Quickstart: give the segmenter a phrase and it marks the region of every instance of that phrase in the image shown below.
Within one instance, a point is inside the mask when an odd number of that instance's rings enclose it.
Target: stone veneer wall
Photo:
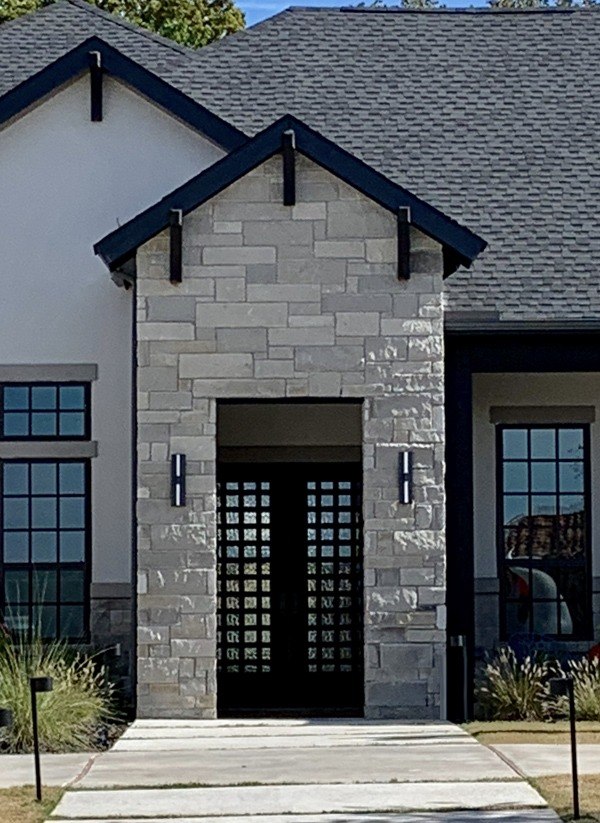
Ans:
[[[184,218],[184,282],[176,288],[168,282],[168,239],[166,231],[138,250],[138,499],[139,547],[138,710],[140,716],[214,717],[216,709],[215,526],[216,408],[218,398],[364,398],[365,711],[368,717],[439,717],[445,637],[445,601],[442,256],[440,246],[413,229],[411,236],[411,280],[399,283],[396,274],[396,224],[394,216],[307,160],[298,158],[296,207],[282,206],[281,159],[275,157]],[[170,507],[169,456],[173,451],[187,454],[188,504],[182,509]],[[397,461],[400,448],[415,450],[414,505],[398,505]]]

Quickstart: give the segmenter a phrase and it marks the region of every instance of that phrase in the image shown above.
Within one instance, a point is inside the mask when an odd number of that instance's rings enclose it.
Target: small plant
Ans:
[[[573,677],[575,698],[576,715],[579,720],[600,720],[600,659],[596,658],[590,660],[583,658],[569,661],[567,671]]]
[[[483,674],[476,688],[476,695],[480,706],[486,717],[491,719],[512,720],[541,720],[547,716],[549,695],[546,682],[553,672],[552,665],[547,661],[527,656],[523,661],[519,661],[514,651],[509,647],[501,647],[495,657],[486,664]]]
[[[39,695],[38,706],[40,747],[46,751],[63,752],[93,748],[99,724],[115,718],[112,711],[113,688],[108,682],[105,669],[92,657],[86,656],[63,641],[43,641],[37,632],[29,643],[22,638],[14,639],[0,630],[0,707],[12,709],[13,723],[11,728],[0,730],[0,742],[5,750],[12,752],[27,752],[33,749],[29,677],[41,675],[53,677],[53,692]]]

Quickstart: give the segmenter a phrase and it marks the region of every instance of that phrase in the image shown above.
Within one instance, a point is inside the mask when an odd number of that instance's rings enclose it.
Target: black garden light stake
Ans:
[[[555,697],[568,696],[569,704],[570,730],[571,755],[572,765],[573,801],[573,820],[580,820],[578,773],[576,735],[575,703],[574,682],[572,677],[562,677],[560,678],[553,678],[549,680],[550,694]]]
[[[37,693],[51,692],[53,688],[53,681],[51,677],[40,676],[30,678],[31,702],[33,731],[35,772],[36,784],[36,800],[42,801],[41,773],[40,764],[38,723],[37,706]]]

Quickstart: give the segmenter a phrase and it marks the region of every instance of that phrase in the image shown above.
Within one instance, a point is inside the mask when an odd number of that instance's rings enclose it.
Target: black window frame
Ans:
[[[581,631],[569,634],[561,633],[547,633],[543,636],[562,642],[570,642],[589,641],[593,639],[592,534],[592,518],[590,425],[586,423],[526,423],[496,424],[496,465],[495,469],[496,489],[496,544],[498,580],[500,584],[499,595],[499,617],[500,639],[505,642],[511,638],[507,631],[506,606],[510,599],[505,596],[504,570],[516,563],[529,569],[538,568],[555,568],[568,565],[559,561],[535,560],[531,557],[520,557],[515,561],[506,560],[505,551],[504,500],[504,464],[511,461],[505,459],[503,448],[503,433],[508,430],[527,430],[527,456],[524,460],[515,462],[528,462],[528,491],[522,494],[530,499],[532,495],[531,484],[531,431],[545,429],[554,431],[580,429],[583,433],[583,465],[584,531],[584,557],[582,565],[585,581],[585,611]],[[538,634],[532,629],[533,621],[533,611],[530,607],[529,623],[531,636]],[[560,460],[557,450],[556,457],[545,461],[556,463],[557,471]],[[542,598],[531,598],[529,602],[543,602]],[[557,599],[557,608],[561,600]]]
[[[39,381],[31,380],[29,381],[5,381],[0,384],[0,442],[50,442],[89,441],[92,435],[91,428],[91,381],[69,380]],[[84,432],[80,435],[61,435],[57,424],[57,433],[52,435],[40,435],[31,433],[31,417],[34,412],[54,413],[58,418],[60,410],[60,401],[53,409],[32,409],[30,401],[29,408],[21,411],[29,415],[29,434],[23,435],[4,434],[4,417],[6,413],[11,413],[11,410],[6,410],[4,406],[4,392],[6,388],[20,388],[39,388],[56,388],[59,396],[59,390],[63,387],[82,387],[84,392],[84,407],[82,411],[84,416]]]
[[[0,579],[0,615],[5,621],[7,608],[6,598],[5,571],[28,571],[29,598],[22,604],[28,606],[28,640],[31,640],[34,626],[32,618],[34,606],[51,605],[56,606],[56,633],[52,636],[43,637],[45,641],[56,639],[71,642],[89,643],[90,634],[92,531],[91,503],[92,497],[91,458],[78,457],[47,457],[43,458],[29,457],[0,459]],[[6,531],[3,520],[4,488],[4,464],[55,464],[60,465],[67,463],[84,464],[84,557],[82,561],[60,562],[59,542],[57,538],[57,559],[53,562],[34,562],[6,563],[4,559],[4,535]],[[60,571],[83,571],[83,600],[71,603],[62,601],[60,597]],[[57,587],[55,600],[34,602],[33,578],[36,571],[56,571]],[[81,605],[83,609],[83,619],[82,632],[75,636],[63,636],[60,631],[60,609],[61,605]],[[46,495],[33,495],[30,488],[27,495],[14,495],[32,498]],[[56,531],[58,535],[61,530],[58,524],[55,529],[45,529],[42,531]],[[28,532],[32,534],[30,506]],[[62,498],[57,488],[57,501]],[[81,495],[62,495],[65,497]]]

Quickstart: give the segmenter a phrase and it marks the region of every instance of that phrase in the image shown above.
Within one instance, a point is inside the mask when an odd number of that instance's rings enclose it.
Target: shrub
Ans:
[[[512,720],[543,720],[548,710],[548,689],[546,683],[554,668],[549,662],[529,656],[520,662],[511,647],[504,647],[499,649],[495,657],[486,664],[483,674],[476,688],[476,695],[480,706],[486,717],[491,719]]]
[[[36,635],[27,643],[22,639],[15,640],[5,634],[0,639],[0,707],[12,709],[13,715],[12,728],[0,730],[0,739],[5,749],[11,752],[31,752],[33,745],[29,677],[42,675],[53,677],[53,692],[38,695],[38,709],[40,744],[42,750],[63,752],[93,748],[99,725],[114,718],[112,710],[113,687],[108,682],[105,669],[92,657],[88,657],[63,641],[44,642]]]
[[[573,677],[575,698],[576,715],[579,720],[600,720],[600,659],[596,658],[590,660],[583,658],[577,661],[573,660],[568,663],[567,672]]]

